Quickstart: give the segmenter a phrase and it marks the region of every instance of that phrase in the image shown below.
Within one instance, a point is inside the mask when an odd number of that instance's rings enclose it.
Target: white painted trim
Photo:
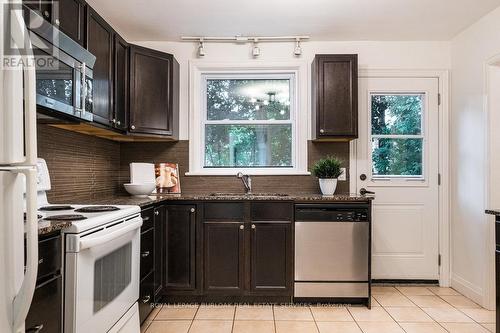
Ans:
[[[189,66],[189,170],[185,175],[233,175],[236,170],[252,175],[308,175],[307,166],[307,143],[310,137],[310,115],[309,90],[310,86],[309,69],[307,62],[301,60],[285,62],[255,61],[251,62],[210,62],[199,60],[190,60]],[[294,73],[294,94],[295,104],[294,117],[295,137],[293,150],[294,168],[284,168],[202,168],[203,162],[198,151],[203,141],[198,126],[201,122],[202,105],[201,94],[203,75],[227,73],[231,72],[244,74],[269,73],[277,74],[284,73]]]
[[[390,78],[398,77],[431,78],[437,78],[439,83],[439,92],[441,96],[441,104],[439,107],[439,172],[441,175],[441,185],[438,190],[439,192],[439,252],[441,255],[441,262],[439,278],[439,284],[443,287],[449,287],[451,284],[451,269],[450,248],[451,244],[450,215],[450,167],[449,163],[450,125],[450,114],[449,71],[440,69],[427,69],[423,70],[407,69],[390,69],[360,68],[358,78],[364,77],[369,78],[383,77]],[[350,183],[351,189],[357,189],[356,168],[356,145],[357,139],[351,143],[351,160],[350,164],[351,172]]]
[[[453,288],[468,298],[479,304],[480,304],[483,299],[483,290],[475,285],[470,283],[469,281],[454,273],[452,273],[451,281]]]
[[[485,196],[484,209],[492,208],[493,203],[491,198],[493,189],[491,185],[492,183],[492,174],[499,171],[492,167],[492,151],[498,151],[499,147],[491,137],[491,129],[490,122],[493,112],[490,101],[490,83],[491,79],[490,74],[491,67],[500,64],[500,53],[487,60],[484,64],[484,97],[483,106],[485,115],[484,119],[485,137],[485,149],[486,169],[484,183],[485,181]],[[484,245],[485,271],[483,285],[484,283],[484,291],[481,304],[487,309],[494,310],[496,301],[495,292],[495,250],[496,246],[494,216],[484,214],[484,220],[486,240]]]

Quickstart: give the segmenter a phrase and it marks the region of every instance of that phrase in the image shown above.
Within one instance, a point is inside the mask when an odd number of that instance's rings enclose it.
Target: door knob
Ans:
[[[375,194],[375,192],[366,190],[365,188],[361,188],[360,190],[360,194],[362,195],[371,194]]]
[[[368,179],[367,178],[366,174],[361,174],[360,176],[360,180],[364,181],[364,180]]]

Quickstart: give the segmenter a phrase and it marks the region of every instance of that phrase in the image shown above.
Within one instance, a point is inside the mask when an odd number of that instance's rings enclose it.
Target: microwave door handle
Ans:
[[[80,93],[81,103],[81,115],[84,116],[86,112],[86,106],[85,104],[87,95],[86,82],[86,64],[84,61],[81,65],[81,89]]]
[[[142,219],[131,223],[115,231],[107,233],[102,236],[93,236],[86,238],[81,239],[79,243],[79,247],[80,251],[87,249],[104,244],[114,239],[122,236],[133,230],[140,228],[142,225]]]
[[[23,173],[26,178],[26,220],[25,224],[26,238],[26,266],[24,278],[18,293],[13,300],[13,327],[15,332],[19,331],[24,324],[26,318],[31,305],[36,283],[38,264],[38,229],[37,206],[37,171],[35,167],[17,167],[12,172]]]

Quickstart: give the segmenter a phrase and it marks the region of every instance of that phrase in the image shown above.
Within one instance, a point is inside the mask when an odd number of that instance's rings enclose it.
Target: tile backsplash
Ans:
[[[44,124],[38,124],[38,155],[46,160],[49,168],[52,184],[52,189],[49,194],[49,201],[54,203],[63,202],[69,203],[94,199],[119,194],[126,194],[121,184],[129,182],[129,162],[169,162],[178,163],[181,173],[181,189],[185,193],[234,192],[243,192],[242,182],[234,176],[183,176],[188,169],[189,153],[189,142],[185,140],[174,142],[129,143],[119,143],[107,140],[52,127]],[[320,193],[317,178],[312,176],[253,176],[253,192]],[[342,159],[347,170],[347,181],[342,181],[338,183],[337,193],[349,193],[349,143],[343,142],[308,142],[308,165],[310,166],[318,159],[331,153]]]

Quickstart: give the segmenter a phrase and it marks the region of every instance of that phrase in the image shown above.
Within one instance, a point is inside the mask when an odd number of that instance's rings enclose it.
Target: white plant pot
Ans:
[[[337,186],[337,179],[335,178],[329,178],[325,179],[319,179],[319,183],[322,194],[325,195],[330,196],[334,194]]]

